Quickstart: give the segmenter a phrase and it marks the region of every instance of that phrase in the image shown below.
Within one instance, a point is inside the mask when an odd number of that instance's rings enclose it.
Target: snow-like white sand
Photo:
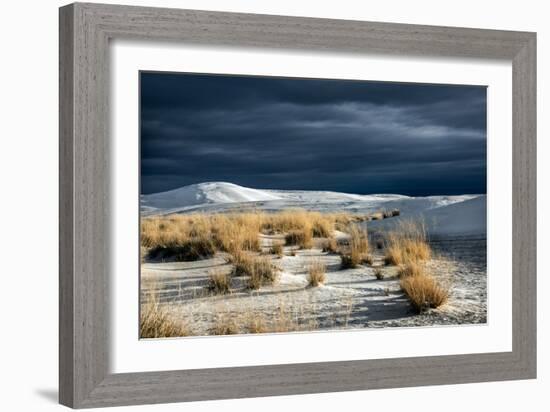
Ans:
[[[481,195],[460,202],[456,202],[449,205],[421,210],[395,218],[368,222],[369,229],[390,229],[398,224],[403,219],[409,218],[415,220],[424,222],[427,232],[432,236],[473,236],[484,237],[486,234],[486,195]]]

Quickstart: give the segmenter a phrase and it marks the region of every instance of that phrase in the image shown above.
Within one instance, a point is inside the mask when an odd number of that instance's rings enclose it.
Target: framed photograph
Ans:
[[[75,408],[221,399],[534,378],[536,374],[536,35],[532,33],[77,3],[60,8],[60,403]]]

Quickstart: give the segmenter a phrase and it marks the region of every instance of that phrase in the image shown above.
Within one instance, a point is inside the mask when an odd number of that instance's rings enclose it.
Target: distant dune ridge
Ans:
[[[237,211],[247,209],[258,209],[272,211],[290,208],[300,208],[325,212],[345,211],[355,213],[369,213],[378,211],[400,209],[401,217],[369,222],[369,228],[389,228],[401,219],[411,218],[424,220],[428,233],[435,235],[486,235],[486,195],[431,196],[423,197],[412,197],[394,194],[384,194],[362,195],[323,191],[273,190],[249,188],[226,182],[207,182],[182,187],[169,191],[141,196],[141,211],[143,216],[150,215],[176,213]]]

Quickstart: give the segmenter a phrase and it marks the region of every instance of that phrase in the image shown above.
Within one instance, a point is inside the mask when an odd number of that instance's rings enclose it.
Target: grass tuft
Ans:
[[[247,284],[248,288],[256,290],[265,285],[273,285],[278,279],[278,269],[273,264],[269,258],[265,256],[251,256],[241,252],[242,253],[234,255],[230,258],[230,262],[234,265],[233,273],[237,276],[248,276]]]
[[[337,240],[333,237],[329,237],[323,242],[322,251],[328,253],[337,253],[339,249]]]
[[[157,338],[180,337],[193,335],[189,326],[183,321],[179,321],[166,310],[160,304],[155,298],[151,297],[148,303],[141,306],[140,315],[140,338]]]
[[[422,265],[422,264],[417,261],[412,261],[400,266],[398,270],[398,275],[400,278],[414,276],[419,276],[424,275],[424,269]]]
[[[351,225],[348,230],[350,236],[346,250],[341,253],[341,265],[342,269],[353,268],[359,266],[368,255],[369,249],[367,231],[358,227],[357,225]]]
[[[172,259],[176,261],[193,261],[210,258],[215,254],[216,250],[211,240],[203,236],[197,237],[188,238],[177,243],[164,246],[157,245],[149,251],[148,258],[153,259]]]
[[[386,264],[393,265],[405,265],[411,262],[421,262],[431,259],[431,249],[427,242],[424,225],[420,222],[408,221],[403,221],[398,225],[397,229],[389,234],[388,241],[388,245],[385,252],[385,256],[384,260]]]
[[[419,313],[428,308],[436,308],[444,304],[448,300],[449,294],[448,288],[441,285],[432,277],[428,275],[422,274],[422,275],[403,277],[400,281],[400,285],[403,290],[410,300],[412,304]]]
[[[227,294],[231,292],[231,277],[229,273],[222,272],[219,270],[214,270],[210,272],[208,280],[207,289],[211,292],[215,294]]]
[[[270,251],[270,253],[279,256],[277,257],[281,257],[285,254],[284,253],[283,245],[279,243],[275,243],[271,246]]]
[[[311,231],[308,229],[304,229],[302,230],[292,230],[285,235],[285,243],[292,246],[296,245],[303,249],[308,249],[312,248],[313,244],[313,237]]]
[[[218,316],[214,325],[210,332],[213,335],[234,335],[239,333],[239,328],[235,320],[231,317],[227,315],[221,315],[223,316]]]
[[[374,262],[374,257],[373,259],[372,255],[366,255],[364,258],[363,256],[362,263],[368,264],[366,265],[372,266]]]
[[[319,260],[315,260],[309,265],[307,278],[308,282],[308,286],[317,287],[325,283],[326,279],[326,268],[324,264]]]
[[[361,262],[361,260],[358,255],[348,254],[342,254],[340,255],[341,261],[341,269],[346,269],[355,268],[359,266]]]

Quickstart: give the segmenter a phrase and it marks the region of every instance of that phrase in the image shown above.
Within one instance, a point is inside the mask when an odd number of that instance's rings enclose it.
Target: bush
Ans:
[[[258,290],[261,286],[268,285],[272,285],[276,283],[278,279],[278,272],[276,268],[267,260],[263,260],[257,262],[254,266],[253,270],[250,274],[247,284],[249,289]]]
[[[361,260],[359,256],[355,254],[342,254],[340,255],[341,261],[341,269],[346,269],[355,268],[359,266],[361,262]]]
[[[276,243],[271,246],[270,253],[278,256],[281,257],[285,254],[284,253],[283,245],[279,243]]]
[[[322,249],[323,252],[332,253],[337,253],[338,251],[338,244],[335,238],[334,237],[330,237],[324,241]]]
[[[374,261],[373,257],[371,255],[367,255],[362,259],[362,263],[365,263],[371,266],[373,265]]]
[[[374,274],[376,278],[376,279],[380,280],[384,279],[384,275],[382,270],[378,268],[378,269],[375,270]]]
[[[404,265],[401,265],[398,270],[398,275],[401,279],[403,277],[416,276],[420,276],[425,274],[422,265],[416,261],[411,261]]]
[[[390,233],[388,240],[388,244],[385,255],[385,263],[395,265],[405,265],[411,262],[419,262],[431,259],[431,249],[427,242],[424,228],[422,223],[410,221],[411,222],[401,222],[396,231]]]
[[[233,273],[237,276],[248,276],[247,285],[249,289],[259,289],[261,286],[274,284],[278,279],[278,270],[272,263],[269,257],[251,256],[241,253],[240,255],[232,256],[230,261],[234,266]]]
[[[231,289],[231,278],[230,274],[222,272],[218,270],[214,270],[209,274],[207,289],[211,292],[215,294],[225,294],[230,293]]]
[[[449,294],[448,288],[441,286],[433,277],[426,275],[418,275],[416,276],[409,276],[401,278],[400,285],[403,290],[410,300],[414,307],[419,313],[428,308],[436,308],[444,304],[448,300]]]
[[[191,237],[193,238],[188,238],[176,244],[165,246],[156,246],[149,251],[148,258],[155,259],[173,259],[176,261],[194,261],[213,257],[216,251],[215,247],[212,241],[206,237]]]
[[[316,287],[322,285],[326,280],[326,268],[324,264],[320,261],[315,261],[310,264],[308,270],[308,274],[307,278],[308,282],[308,286]]]
[[[399,265],[406,264],[410,262],[425,261],[430,259],[431,255],[431,249],[427,243],[423,241],[410,239],[399,239],[401,240],[391,242],[386,250],[385,259],[386,264]]]
[[[334,225],[331,220],[318,214],[313,216],[312,229],[312,233],[313,237],[321,237],[327,238],[332,236],[333,229]]]
[[[140,338],[157,338],[178,337],[189,336],[192,334],[190,329],[184,321],[179,321],[166,310],[162,308],[156,299],[152,298],[149,302],[141,306],[140,315]]]
[[[211,335],[233,335],[239,333],[239,329],[237,324],[233,318],[227,315],[219,316],[218,317],[211,331]]]
[[[288,245],[297,245],[303,249],[310,249],[313,245],[312,234],[310,230],[305,229],[303,230],[293,230],[289,232],[285,235],[285,243]]]
[[[350,268],[354,268],[361,264],[367,256],[369,249],[368,238],[366,230],[360,228],[356,225],[352,225],[348,230],[350,236],[349,241],[348,249],[346,253],[342,253],[341,258],[341,265],[343,269]]]
[[[249,333],[254,333],[252,334],[260,333],[264,333],[268,332],[268,331],[265,320],[262,316],[258,315],[254,316],[255,315],[251,316],[248,322],[247,323],[247,329]]]
[[[387,218],[395,217],[400,215],[400,211],[397,209],[393,209],[395,210],[385,210],[383,213],[383,217],[384,219]]]

